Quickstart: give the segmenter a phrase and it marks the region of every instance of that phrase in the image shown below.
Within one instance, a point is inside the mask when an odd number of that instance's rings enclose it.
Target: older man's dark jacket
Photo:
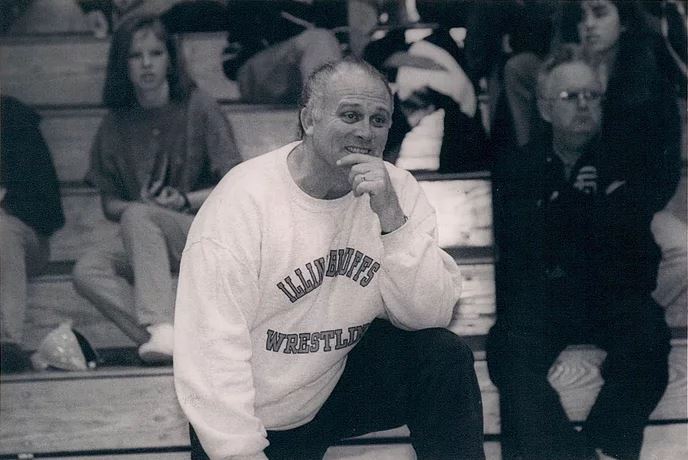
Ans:
[[[671,171],[656,157],[654,167],[631,174],[626,168],[615,169],[609,163],[611,158],[600,137],[591,142],[575,166],[568,180],[564,177],[563,163],[552,150],[551,137],[545,136],[498,163],[493,173],[495,232],[498,254],[497,268],[498,320],[513,329],[546,333],[556,325],[563,327],[585,323],[588,308],[596,308],[609,296],[648,294],[655,288],[658,264],[661,256],[650,229],[653,213],[663,206],[663,196],[670,196],[676,182],[670,177],[651,177]],[[583,166],[594,166],[599,174],[596,192],[586,193],[572,186],[579,171]]]

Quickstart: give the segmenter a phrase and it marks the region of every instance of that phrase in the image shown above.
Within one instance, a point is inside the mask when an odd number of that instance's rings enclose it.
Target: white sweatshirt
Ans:
[[[267,445],[266,430],[288,430],[311,421],[334,388],[344,368],[347,355],[374,318],[383,316],[404,329],[443,327],[449,323],[460,292],[460,273],[452,257],[438,247],[435,213],[411,174],[386,163],[390,177],[408,222],[393,232],[382,236],[379,220],[370,207],[368,194],[357,198],[351,193],[334,200],[315,199],[302,191],[291,178],[285,159],[298,141],[234,167],[218,184],[197,215],[189,233],[181,264],[175,315],[174,379],[179,401],[211,459],[264,458],[262,451]]]

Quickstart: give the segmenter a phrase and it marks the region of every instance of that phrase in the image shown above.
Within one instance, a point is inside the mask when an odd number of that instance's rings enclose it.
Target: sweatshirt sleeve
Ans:
[[[446,327],[450,322],[461,292],[461,278],[459,269],[451,256],[439,247],[435,212],[415,179],[409,173],[404,180],[402,189],[397,191],[400,203],[408,218],[407,222],[395,231],[381,236],[384,252],[380,281],[380,287],[387,314],[392,323],[401,328],[412,330],[433,327]]]
[[[194,428],[204,449],[212,459],[265,459],[263,449],[268,445],[265,428],[254,412],[255,393],[251,361],[252,351],[249,333],[258,299],[257,272],[219,243],[209,238],[200,238],[187,245],[181,263],[175,314],[174,381],[180,405]]]

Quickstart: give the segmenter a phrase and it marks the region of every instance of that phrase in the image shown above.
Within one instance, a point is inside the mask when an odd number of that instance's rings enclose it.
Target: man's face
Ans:
[[[545,99],[540,106],[541,114],[546,121],[550,122],[554,131],[570,134],[588,135],[592,137],[599,131],[602,117],[601,99],[602,91],[601,85],[592,69],[584,63],[580,62],[561,64],[551,72],[547,81]]]
[[[165,44],[157,37],[152,29],[148,28],[143,28],[134,33],[128,56],[128,71],[130,80],[137,92],[143,92],[154,91],[160,88],[166,82],[169,63],[169,56]]]
[[[386,144],[389,129],[391,125],[392,101],[384,84],[358,69],[345,68],[341,69],[330,78],[326,94],[322,101],[314,107],[310,126],[305,126],[306,135],[312,136],[315,152],[321,159],[334,168],[337,160],[353,153],[365,154],[381,158]]]
[[[581,5],[581,19],[578,25],[578,31],[581,44],[594,53],[603,53],[610,49],[616,45],[623,30],[617,8],[610,0],[584,0]]]

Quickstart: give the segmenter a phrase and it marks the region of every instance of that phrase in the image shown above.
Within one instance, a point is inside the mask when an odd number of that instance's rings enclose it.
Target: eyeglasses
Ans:
[[[604,96],[603,92],[592,90],[583,90],[581,91],[561,91],[557,96],[553,98],[548,98],[554,100],[560,100],[564,102],[573,103],[579,103],[584,101],[588,103],[592,103],[594,104],[599,103],[603,100]]]

